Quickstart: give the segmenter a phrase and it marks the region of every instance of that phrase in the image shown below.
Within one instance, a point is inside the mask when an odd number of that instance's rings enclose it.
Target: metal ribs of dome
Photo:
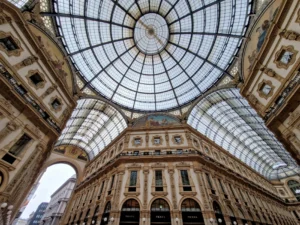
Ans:
[[[103,0],[58,0],[53,2],[54,13],[42,13],[46,16],[54,16],[61,39],[71,59],[83,78],[86,82],[82,90],[86,88],[92,88],[102,96],[126,108],[141,111],[162,111],[180,107],[197,98],[220,80],[223,74],[229,74],[226,70],[232,61],[240,45],[248,23],[252,0],[218,0],[214,1],[206,0],[189,0],[185,1],[175,0],[170,1],[164,0],[126,0],[121,1]],[[135,40],[135,34],[141,36]],[[137,34],[137,29],[141,29]]]
[[[188,118],[188,124],[206,136],[220,146],[264,176],[269,179],[278,179],[298,174],[300,173],[299,167],[295,161],[276,138],[272,132],[264,125],[264,121],[259,117],[255,111],[240,94],[238,89],[233,88],[231,89],[224,89],[213,92],[202,99],[193,109]]]

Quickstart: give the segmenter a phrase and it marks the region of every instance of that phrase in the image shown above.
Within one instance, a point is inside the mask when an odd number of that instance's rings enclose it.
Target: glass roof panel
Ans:
[[[67,51],[79,72],[86,82],[81,90],[88,86],[94,89],[102,96],[126,108],[144,111],[154,111],[167,110],[185,105],[202,94],[218,81],[225,74],[231,76],[226,70],[241,43],[248,21],[248,15],[252,0],[201,0],[172,1],[164,0],[143,0],[139,1],[127,0],[116,1],[108,0],[76,0],[58,0],[53,2],[55,11],[49,16],[55,16],[58,30]]]
[[[188,120],[188,124],[203,134],[251,167],[262,175],[269,179],[278,179],[293,175],[300,173],[299,167],[294,160],[282,145],[268,129],[264,124],[264,122],[257,114],[248,103],[240,94],[237,88],[219,90],[212,93],[203,98],[193,109],[190,114]]]
[[[55,146],[64,145],[74,145],[78,146],[86,151],[88,155],[90,160],[94,157],[115,139],[123,130],[127,128],[127,124],[120,112],[108,104],[99,100],[93,99],[80,99],[76,108],[73,112]]]
[[[31,0],[6,0],[9,2],[15,5],[16,7],[21,8],[28,2]]]

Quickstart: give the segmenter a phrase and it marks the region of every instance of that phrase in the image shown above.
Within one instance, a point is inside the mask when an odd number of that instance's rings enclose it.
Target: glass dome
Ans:
[[[60,37],[72,61],[86,83],[81,89],[91,88],[104,97],[126,108],[141,111],[162,111],[177,108],[190,102],[202,94],[219,81],[224,74],[231,75],[226,71],[237,52],[247,27],[252,0],[201,0],[188,0],[184,1],[176,0],[122,0],[118,1],[106,0],[84,1],[58,0],[53,2],[54,13],[44,13],[45,16],[54,16]]]

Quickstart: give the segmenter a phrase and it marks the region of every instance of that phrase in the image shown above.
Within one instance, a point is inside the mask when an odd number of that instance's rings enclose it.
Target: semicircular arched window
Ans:
[[[183,210],[181,211],[196,211],[200,212],[201,210],[201,209],[199,205],[195,200],[191,199],[185,199],[182,203],[181,209]]]
[[[140,211],[140,207],[138,201],[134,199],[130,199],[128,200],[123,204],[122,211]]]
[[[293,193],[297,200],[298,201],[300,201],[300,183],[294,180],[290,180],[289,182],[288,180],[288,186]]]
[[[151,211],[170,211],[169,206],[169,204],[163,199],[157,199],[152,203],[151,207]]]

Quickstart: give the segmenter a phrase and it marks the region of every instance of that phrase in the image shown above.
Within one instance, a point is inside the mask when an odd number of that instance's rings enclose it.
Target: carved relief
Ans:
[[[157,146],[159,146],[163,144],[163,141],[162,136],[158,135],[156,135],[152,137],[152,145]]]
[[[296,32],[289,30],[285,30],[281,32],[280,33],[279,35],[284,38],[289,40],[300,41],[300,34]]]
[[[263,109],[264,107],[252,93],[251,94],[247,94],[249,95],[247,96],[250,103],[256,110],[260,112],[260,114],[263,114]]]
[[[5,33],[7,32],[0,31],[0,50],[5,52],[8,56],[20,56],[20,55],[23,50],[21,47],[20,41],[14,37],[13,36],[10,32]],[[5,43],[9,43],[10,45],[9,49],[5,44]]]
[[[258,86],[257,91],[260,97],[266,99],[267,99],[273,95],[274,89],[275,87],[271,84],[273,83],[269,80],[264,80],[258,84]]]
[[[47,96],[51,94],[57,87],[58,86],[54,85],[48,88],[47,89],[41,96],[42,100],[43,99]]]
[[[133,138],[132,141],[132,145],[136,147],[141,146],[143,142],[143,141],[142,137],[138,136],[137,136]]]
[[[15,69],[18,70],[19,70],[25,67],[33,64],[38,61],[38,57],[32,56],[30,56],[15,65],[14,66]]]
[[[182,135],[178,134],[172,136],[172,140],[173,144],[180,145],[183,143],[183,139],[184,140]]]
[[[273,70],[265,67],[261,68],[260,70],[270,77],[272,77],[276,79],[281,82],[285,79],[283,78],[279,75]]]
[[[6,127],[0,131],[0,142],[3,139],[13,131],[18,130],[16,129],[20,126],[18,124],[13,121],[9,121],[11,122],[7,123]]]
[[[278,68],[282,68],[286,69],[295,62],[298,51],[295,50],[293,46],[289,45],[290,46],[282,46],[280,50],[275,54],[275,57],[274,62]]]

